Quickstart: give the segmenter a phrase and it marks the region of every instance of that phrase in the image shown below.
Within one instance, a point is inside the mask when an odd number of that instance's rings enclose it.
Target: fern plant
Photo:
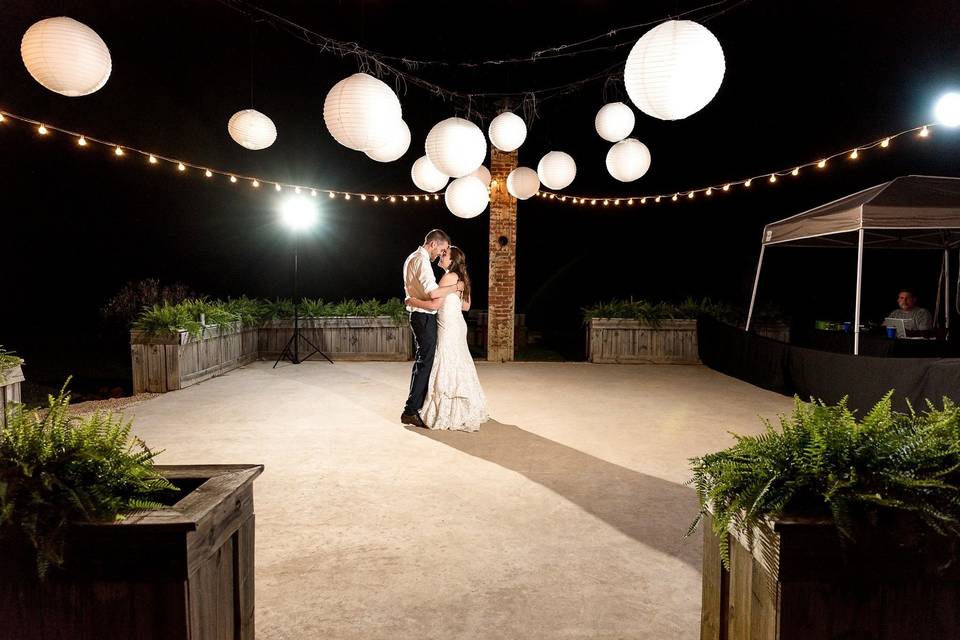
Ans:
[[[859,421],[848,408],[845,399],[835,405],[796,400],[792,415],[781,415],[779,430],[766,421],[766,432],[756,436],[735,436],[737,442],[729,449],[692,459],[693,479],[702,508],[687,535],[693,532],[705,514],[712,514],[714,532],[719,536],[723,561],[730,564],[726,532],[731,528],[748,536],[754,527],[763,528],[768,519],[787,514],[821,514],[831,516],[842,537],[853,541],[859,526],[885,515],[910,513],[931,532],[960,537],[960,408],[945,397],[942,410],[928,402],[924,412],[899,413],[892,410],[892,390]]]
[[[51,565],[62,565],[66,538],[72,524],[79,522],[110,522],[123,519],[125,513],[140,510],[162,508],[156,497],[178,489],[154,469],[153,462],[158,453],[130,435],[131,424],[109,413],[97,413],[83,418],[69,417],[70,397],[65,386],[56,397],[49,396],[46,411],[30,411],[17,404],[9,413],[7,427],[0,430],[0,538],[19,537],[28,541],[35,550],[38,574],[43,577]]]
[[[688,297],[685,301],[678,303],[663,301],[655,303],[641,299],[635,301],[632,297],[628,300],[616,299],[602,303],[598,303],[583,309],[585,321],[595,318],[623,318],[640,320],[655,326],[665,319],[695,319],[701,315],[708,315],[724,321],[736,320],[736,313],[729,305],[713,302],[708,298],[698,299]]]

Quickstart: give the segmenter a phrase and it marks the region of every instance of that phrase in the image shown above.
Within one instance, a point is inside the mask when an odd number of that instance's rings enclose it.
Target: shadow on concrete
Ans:
[[[606,461],[514,426],[491,420],[483,425],[479,433],[469,433],[405,427],[410,431],[516,472],[551,490],[634,539],[652,548],[673,556],[698,569],[701,565],[699,537],[684,538],[685,534],[697,511],[698,505],[695,492],[692,488],[647,475]]]

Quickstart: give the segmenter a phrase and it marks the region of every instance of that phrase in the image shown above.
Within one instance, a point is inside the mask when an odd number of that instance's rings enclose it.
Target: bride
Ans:
[[[467,328],[462,312],[469,310],[471,302],[471,289],[464,252],[455,246],[451,246],[442,254],[438,263],[446,272],[439,282],[440,289],[433,290],[430,302],[408,297],[405,302],[408,306],[437,310],[437,344],[435,357],[429,380],[427,393],[420,415],[425,425],[431,429],[478,431],[481,424],[489,419],[485,398],[467,342]],[[456,285],[460,280],[464,286],[462,294],[454,292],[444,295],[439,292],[449,285]]]

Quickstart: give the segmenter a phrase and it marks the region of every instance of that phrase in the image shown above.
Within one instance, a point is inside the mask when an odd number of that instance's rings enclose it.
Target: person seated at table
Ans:
[[[912,290],[907,289],[903,289],[899,292],[897,301],[898,305],[897,309],[887,314],[887,318],[903,319],[908,329],[923,331],[927,331],[932,329],[932,317],[930,313],[927,309],[916,306],[917,299]],[[905,321],[913,321],[912,327]]]

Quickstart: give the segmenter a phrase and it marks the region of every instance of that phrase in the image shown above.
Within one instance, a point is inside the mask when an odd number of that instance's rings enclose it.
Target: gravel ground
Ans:
[[[85,415],[93,413],[97,411],[111,411],[115,413],[123,413],[127,408],[145,401],[155,398],[162,394],[152,393],[142,393],[133,396],[90,401],[71,404],[70,411],[71,415]]]

